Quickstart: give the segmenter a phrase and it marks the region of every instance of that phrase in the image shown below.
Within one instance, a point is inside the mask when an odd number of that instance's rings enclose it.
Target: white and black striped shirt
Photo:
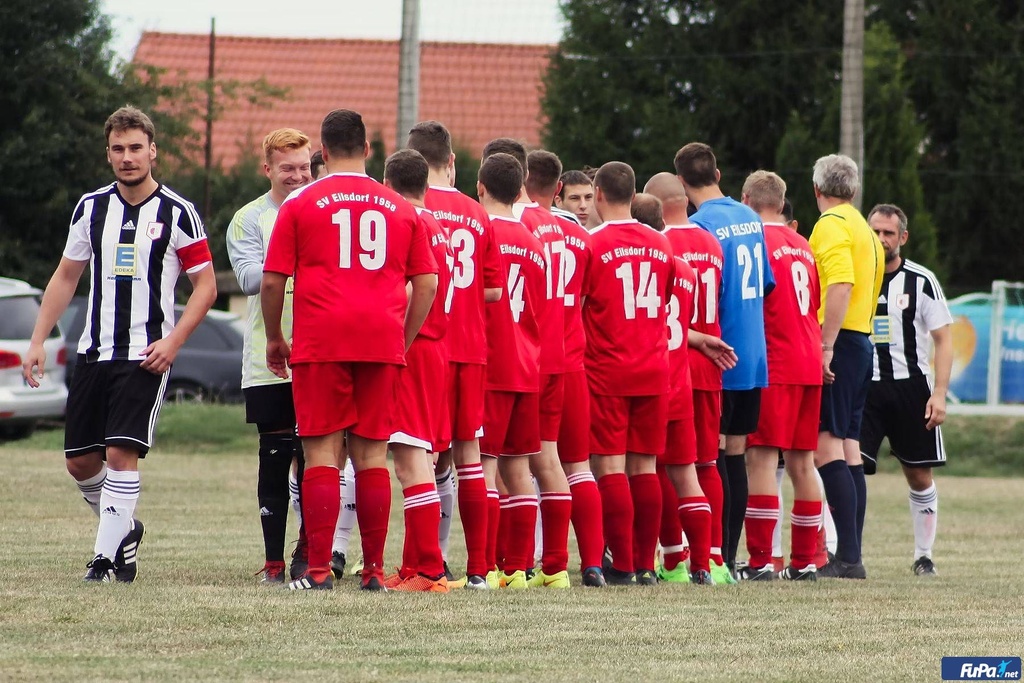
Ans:
[[[873,381],[897,380],[930,375],[930,358],[932,350],[931,332],[953,322],[941,288],[933,272],[918,264],[905,259],[894,273],[885,273],[873,323],[871,339],[875,347]]]
[[[168,335],[174,326],[174,288],[181,271],[196,272],[211,262],[204,226],[193,205],[163,185],[139,205],[131,206],[121,196],[115,183],[81,197],[75,210],[63,256],[74,261],[90,261],[90,290],[88,304],[88,319],[77,350],[89,362],[113,360],[142,360],[140,354],[150,344]]]

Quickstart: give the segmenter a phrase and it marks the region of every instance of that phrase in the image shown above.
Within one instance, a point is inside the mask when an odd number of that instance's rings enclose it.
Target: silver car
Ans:
[[[44,343],[46,354],[45,374],[38,388],[29,388],[22,375],[22,361],[28,350],[32,331],[40,309],[39,300],[42,292],[23,281],[0,277],[0,437],[19,438],[30,435],[40,418],[63,418],[68,391],[64,383],[66,359],[63,337],[59,328],[55,326]]]

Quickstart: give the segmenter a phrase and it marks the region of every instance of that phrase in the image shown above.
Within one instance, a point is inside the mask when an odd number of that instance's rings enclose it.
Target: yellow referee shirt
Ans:
[[[849,283],[853,285],[849,305],[842,325],[844,329],[870,334],[872,321],[881,289],[885,265],[883,248],[879,240],[858,210],[851,203],[843,203],[823,213],[815,225],[809,242],[816,261],[820,284],[821,304],[818,314],[820,323],[824,322],[826,295],[829,284]]]

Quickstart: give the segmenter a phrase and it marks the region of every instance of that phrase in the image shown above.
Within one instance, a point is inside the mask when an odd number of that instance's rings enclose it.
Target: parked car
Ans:
[[[47,358],[44,375],[38,388],[30,388],[22,376],[22,363],[29,346],[32,332],[38,315],[41,292],[24,281],[0,277],[0,432],[7,437],[20,438],[30,434],[40,419],[64,417],[67,394],[65,383],[66,352],[60,327],[56,325],[44,343]]]
[[[172,402],[238,402],[242,401],[241,380],[241,365],[243,345],[243,323],[237,315],[221,311],[211,310],[180,349],[170,372],[165,399]],[[77,357],[79,341],[85,326],[87,314],[87,297],[75,297],[61,320],[66,331],[67,379],[69,387]],[[180,317],[185,307],[175,306],[176,317]]]

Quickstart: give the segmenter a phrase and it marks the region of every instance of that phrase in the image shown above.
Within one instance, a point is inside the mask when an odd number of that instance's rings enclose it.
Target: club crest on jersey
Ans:
[[[897,296],[896,303],[897,308],[901,310],[906,310],[909,305],[909,294],[904,293]]]
[[[115,276],[126,276],[133,277],[136,273],[137,248],[135,244],[118,244],[115,248],[113,266],[112,271]]]
[[[158,239],[162,235],[164,224],[159,222],[149,222],[146,233],[148,237],[152,240]]]

